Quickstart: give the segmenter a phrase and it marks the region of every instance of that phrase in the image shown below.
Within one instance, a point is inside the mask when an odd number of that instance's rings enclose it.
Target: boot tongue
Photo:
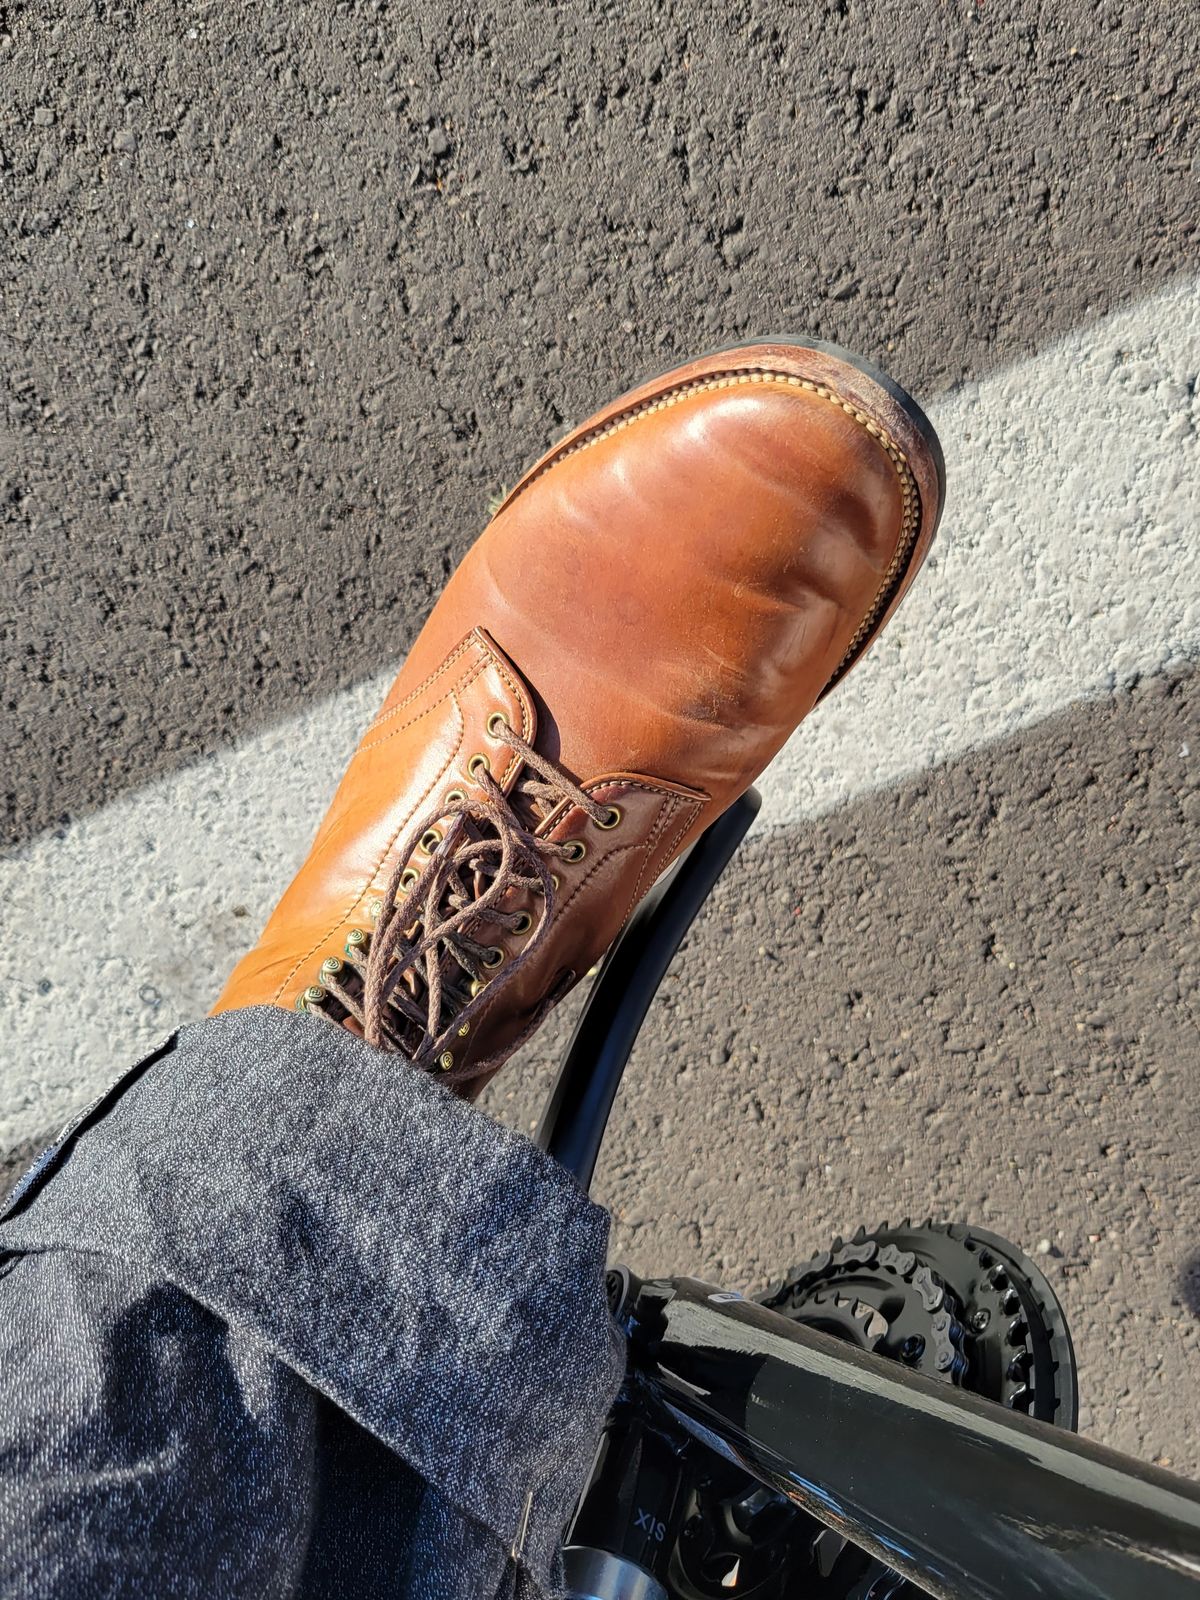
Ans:
[[[517,782],[509,797],[510,808],[521,824],[529,833],[536,833],[548,817],[561,806],[561,802],[549,798],[526,793],[522,787],[521,776],[518,776]]]
[[[523,780],[526,775],[523,767],[517,772],[508,789],[507,803],[510,810],[522,828],[531,834],[536,834],[547,817],[559,808],[560,803],[534,793],[528,793],[523,787]],[[477,899],[490,882],[489,875],[477,869],[472,875],[472,890]],[[477,838],[483,837],[486,830],[486,825],[470,823],[471,836]]]

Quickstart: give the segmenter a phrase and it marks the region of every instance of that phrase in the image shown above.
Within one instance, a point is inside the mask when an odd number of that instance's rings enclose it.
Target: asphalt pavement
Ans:
[[[11,1171],[141,1045],[206,1007],[302,855],[346,752],[494,494],[571,423],[632,382],[697,350],[785,329],[837,340],[887,367],[926,403],[946,442],[951,494],[938,550],[893,630],[766,775],[764,814],[676,963],[631,1067],[597,1177],[622,1259],[752,1287],[859,1224],[908,1215],[972,1219],[1039,1252],[1077,1334],[1086,1431],[1196,1474],[1200,1325],[1197,822],[1200,466],[1200,154],[1194,18],[1181,6],[863,3],[516,7],[467,17],[445,5],[298,4],[284,17],[238,3],[56,4],[0,6],[0,506],[7,581],[0,590],[0,745],[6,849],[0,864],[0,1153]],[[532,1123],[571,1018],[569,1006],[491,1089],[487,1104],[520,1127]]]

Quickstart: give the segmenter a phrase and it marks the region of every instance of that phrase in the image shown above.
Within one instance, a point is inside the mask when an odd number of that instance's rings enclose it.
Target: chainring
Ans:
[[[958,1224],[912,1224],[906,1220],[896,1227],[863,1228],[789,1273],[756,1299],[781,1315],[910,1366],[913,1370],[1059,1426],[1075,1428],[1077,1415],[1076,1365],[1062,1310],[1044,1275],[1020,1250],[985,1230]],[[669,1588],[676,1600],[717,1600],[730,1593],[762,1600],[894,1600],[917,1593],[898,1575],[732,1467],[716,1462],[697,1480],[670,1567]]]
[[[818,1327],[974,1393],[1056,1425],[1075,1428],[1077,1411],[1074,1357],[1061,1308],[1043,1274],[1015,1247],[980,1228],[927,1222],[914,1228],[907,1220],[895,1228],[861,1229],[846,1243],[841,1240],[759,1296],[762,1303],[807,1326]]]

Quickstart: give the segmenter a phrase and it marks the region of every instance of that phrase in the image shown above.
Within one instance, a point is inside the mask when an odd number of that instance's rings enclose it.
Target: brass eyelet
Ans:
[[[616,828],[622,820],[623,814],[621,808],[615,805],[610,805],[604,820],[597,820],[595,825],[601,829],[608,830]]]
[[[465,802],[466,797],[464,792],[459,789],[451,789],[445,797],[445,803],[448,805],[461,803]]]
[[[486,754],[479,753],[472,756],[468,764],[468,772],[471,777],[476,777],[481,770],[490,774],[491,770],[489,758]]]
[[[343,962],[337,957],[333,956],[329,956],[322,962],[321,971],[323,974],[334,975],[342,970]]]
[[[572,863],[576,863],[584,859],[587,853],[587,844],[581,840],[572,840],[566,842],[564,846],[565,859]]]
[[[439,1066],[442,1071],[448,1071],[454,1066],[454,1057],[452,1052],[448,1050],[442,1053],[439,1058]]]
[[[302,996],[306,1009],[310,1006],[319,1005],[327,998],[327,992],[321,985],[312,984],[305,989]]]
[[[472,999],[478,996],[486,986],[481,979],[476,978],[471,981],[469,988],[469,994]]]
[[[495,712],[488,716],[486,727],[488,735],[495,739],[500,738],[503,731],[508,731],[510,725],[506,716],[503,712]]]
[[[416,884],[419,879],[420,873],[415,869],[410,867],[405,869],[400,878],[400,887],[404,890],[410,890]]]
[[[345,949],[347,953],[354,953],[359,950],[369,942],[368,934],[362,929],[354,928],[349,931],[345,943]]]
[[[489,968],[496,968],[505,960],[505,952],[501,946],[491,946],[482,957],[483,964]]]
[[[432,855],[442,841],[443,835],[438,828],[432,827],[422,835],[419,847],[426,853]]]
[[[373,921],[378,920],[383,910],[383,902],[379,898],[369,903],[367,910],[368,918]]]
[[[518,934],[523,934],[529,931],[533,924],[532,916],[526,911],[522,911],[518,915],[513,931]]]
[[[458,1027],[457,1032],[458,1037],[465,1038],[470,1033],[470,1021],[465,1021]]]

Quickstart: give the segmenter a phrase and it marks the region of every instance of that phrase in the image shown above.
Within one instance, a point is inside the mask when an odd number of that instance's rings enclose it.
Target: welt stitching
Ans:
[[[811,393],[840,409],[868,432],[886,453],[896,472],[901,496],[901,529],[898,543],[869,610],[848,645],[826,688],[830,688],[855,660],[865,640],[871,636],[906,568],[918,536],[921,498],[906,455],[882,426],[829,386],[770,368],[735,367],[687,381],[635,404],[584,435],[558,448],[519,485],[506,505],[511,504],[555,465],[573,454],[615,434],[644,417],[670,408],[690,395],[764,382]]]
[[[770,368],[749,369],[733,367],[704,377],[688,380],[633,405],[576,439],[555,449],[514,492],[512,503],[554,466],[571,455],[616,433],[638,420],[674,405],[693,394],[765,381],[810,392],[840,408],[877,440],[891,460],[903,486],[913,482],[906,455],[886,430],[829,386]]]

